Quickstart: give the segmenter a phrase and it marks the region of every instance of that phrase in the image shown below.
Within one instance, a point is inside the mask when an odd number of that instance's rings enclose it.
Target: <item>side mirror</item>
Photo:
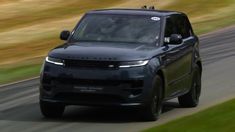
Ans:
[[[64,30],[66,31],[62,31],[60,35],[60,39],[63,40],[68,40],[68,39],[70,35],[70,31]]]
[[[172,34],[170,37],[169,44],[181,44],[183,40],[181,35],[179,34]]]

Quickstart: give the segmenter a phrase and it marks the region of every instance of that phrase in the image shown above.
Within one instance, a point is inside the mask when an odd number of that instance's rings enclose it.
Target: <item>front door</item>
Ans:
[[[165,37],[166,41],[170,39],[168,38],[173,34],[177,34],[181,35],[183,39],[182,43],[178,44],[168,43],[165,44],[165,54],[164,58],[165,66],[164,72],[165,72],[167,87],[166,91],[167,97],[172,97],[176,96],[181,93],[185,90],[188,89],[189,83],[190,74],[192,70],[192,54],[193,44],[191,44],[191,43],[193,39],[194,38],[189,35],[185,35],[183,31],[182,32],[182,28],[184,28],[183,23],[183,21],[179,14],[171,17],[169,17],[166,22]]]

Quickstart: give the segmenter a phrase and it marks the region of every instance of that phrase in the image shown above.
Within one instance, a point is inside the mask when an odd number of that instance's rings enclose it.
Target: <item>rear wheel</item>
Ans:
[[[191,90],[186,94],[182,96],[178,97],[179,103],[181,106],[186,107],[195,107],[197,106],[199,102],[199,98],[201,93],[201,74],[200,70],[198,66],[197,65],[194,71],[193,77]]]
[[[163,85],[161,77],[157,75],[154,79],[153,83],[154,91],[152,95],[151,99],[144,108],[143,111],[143,115],[145,120],[148,121],[156,121],[159,117],[162,111],[162,91]]]
[[[42,101],[40,101],[40,105],[41,113],[42,113],[44,117],[51,118],[58,118],[62,116],[64,112],[65,108],[65,105],[64,105],[57,103],[53,103]]]

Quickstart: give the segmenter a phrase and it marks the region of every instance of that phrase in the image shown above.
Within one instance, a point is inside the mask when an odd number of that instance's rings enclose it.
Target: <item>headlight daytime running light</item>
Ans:
[[[63,60],[55,58],[50,57],[46,57],[46,62],[57,65],[63,66],[64,64]]]
[[[126,68],[135,67],[144,66],[148,64],[149,60],[144,60],[142,61],[136,61],[126,62],[122,62],[119,66],[119,68]]]

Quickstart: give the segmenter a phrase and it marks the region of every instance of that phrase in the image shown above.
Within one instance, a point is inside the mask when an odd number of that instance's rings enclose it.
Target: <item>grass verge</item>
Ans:
[[[23,65],[9,68],[0,68],[0,84],[8,83],[13,82],[19,80],[21,80],[36,76],[38,76],[40,71],[41,64],[25,64],[27,65]]]
[[[202,111],[195,114],[178,119],[175,120],[162,125],[151,128],[144,131],[145,132],[233,132],[235,129],[235,124],[234,126],[235,118],[235,99],[234,99],[227,102],[215,106]]]

